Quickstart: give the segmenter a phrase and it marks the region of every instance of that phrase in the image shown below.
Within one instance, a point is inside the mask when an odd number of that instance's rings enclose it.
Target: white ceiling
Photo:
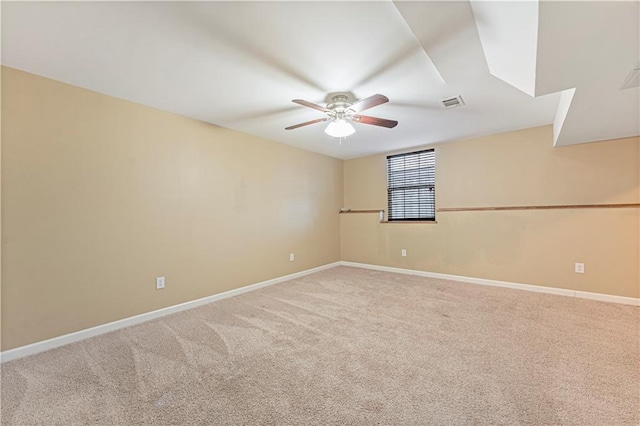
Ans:
[[[371,2],[2,2],[2,64],[100,92],[342,159],[554,123],[558,146],[640,134],[638,109],[640,89],[617,89],[639,59],[638,2],[487,2],[475,1]],[[376,93],[387,95],[391,102],[368,110],[363,114],[398,120],[399,124],[394,130],[355,123],[357,132],[341,144],[324,133],[325,122],[285,132],[284,127],[321,117],[323,113],[291,103],[291,99],[304,99],[321,105],[327,102],[328,93],[349,92],[358,100]],[[461,94],[467,106],[444,111],[438,100]]]

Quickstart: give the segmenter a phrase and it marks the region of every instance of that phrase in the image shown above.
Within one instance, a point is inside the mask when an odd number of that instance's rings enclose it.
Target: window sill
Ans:
[[[385,221],[379,223],[388,224],[437,224],[437,221],[429,220],[431,221]]]
[[[392,221],[384,220],[385,212],[384,210],[367,209],[359,210],[344,209],[344,210],[339,211],[339,214],[376,213],[378,213],[380,217],[380,223],[383,224],[435,224],[438,222],[434,220],[427,220],[423,221],[419,220],[410,220],[404,221],[400,220]]]

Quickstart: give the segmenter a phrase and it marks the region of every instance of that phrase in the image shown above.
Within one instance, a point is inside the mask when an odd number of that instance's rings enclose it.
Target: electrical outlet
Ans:
[[[402,249],[401,252],[402,257],[406,257],[407,256],[407,252],[406,249]]]
[[[295,255],[294,253],[290,253],[289,258],[290,261],[294,261],[295,259]]]
[[[156,280],[156,289],[163,289],[165,286],[165,277],[157,277]]]
[[[585,272],[584,265],[584,263],[575,263],[575,273],[581,273],[581,274]]]

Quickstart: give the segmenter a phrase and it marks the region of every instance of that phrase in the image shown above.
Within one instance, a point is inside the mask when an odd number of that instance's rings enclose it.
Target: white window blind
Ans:
[[[417,220],[422,221],[435,220],[435,151],[431,149],[421,151],[389,156],[387,158],[388,186],[388,215],[389,221],[406,221]]]

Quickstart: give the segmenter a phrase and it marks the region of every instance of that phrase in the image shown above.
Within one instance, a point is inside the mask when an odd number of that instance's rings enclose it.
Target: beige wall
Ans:
[[[2,350],[8,349],[339,260],[340,254],[338,210],[342,203],[342,161],[268,141],[7,68],[2,68]],[[166,289],[155,291],[155,276],[166,276]],[[297,260],[289,262],[289,252],[294,252]]]
[[[639,208],[599,209],[436,213],[437,224],[380,224],[376,214],[341,214],[341,236],[342,260],[434,272],[633,297],[640,297],[640,253],[639,249],[640,213]],[[436,207],[507,206],[519,205],[636,203],[640,201],[640,137],[558,148],[552,148],[552,126],[546,126],[434,146],[436,150]],[[386,155],[380,155],[346,161],[344,168],[344,206],[354,209],[386,209]],[[574,274],[574,262],[585,263],[585,274]],[[401,249],[407,249],[408,257],[400,257]]]
[[[357,209],[386,209],[386,155],[351,160],[344,162],[2,67],[2,350],[8,349],[328,263],[342,260],[636,297],[640,296],[640,210],[614,209],[439,213],[435,224],[378,224],[376,215],[336,215],[341,206]],[[640,201],[640,140],[635,138],[553,149],[551,126],[437,145],[437,203],[439,207],[601,203],[636,203]],[[155,291],[155,276],[166,276],[167,289]],[[573,262],[585,262],[586,274],[574,274]],[[289,252],[296,253],[296,262],[288,262]],[[399,256],[402,248],[409,250],[406,259]]]

